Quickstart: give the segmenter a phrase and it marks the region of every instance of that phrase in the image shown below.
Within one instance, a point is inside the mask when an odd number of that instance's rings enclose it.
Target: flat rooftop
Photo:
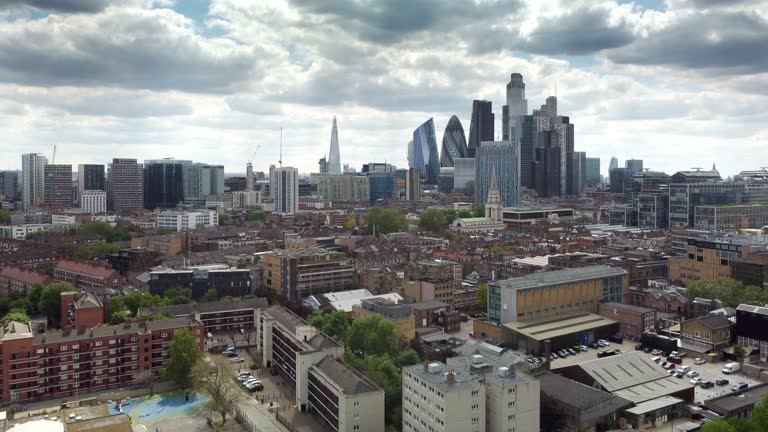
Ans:
[[[591,266],[530,274],[522,277],[492,282],[492,284],[504,289],[514,289],[518,290],[535,288],[597,279],[601,279],[607,277],[622,276],[628,274],[625,270],[621,268],[602,265]]]
[[[515,321],[503,325],[512,331],[528,338],[541,341],[575,333],[594,329],[615,324],[617,321],[598,315],[586,312],[573,312],[575,313],[562,314],[552,317],[543,318],[530,321]]]
[[[764,400],[768,395],[768,384],[760,384],[741,391],[725,395],[711,399],[705,401],[705,406],[709,409],[723,415],[749,407]]]

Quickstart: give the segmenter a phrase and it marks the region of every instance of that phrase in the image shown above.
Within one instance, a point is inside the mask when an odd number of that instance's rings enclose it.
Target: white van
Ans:
[[[740,368],[740,367],[739,363],[732,362],[730,363],[725,364],[721,371],[722,371],[723,374],[731,374],[737,372]]]
[[[691,367],[687,365],[683,366],[681,366],[677,368],[677,370],[686,374],[691,370]]]

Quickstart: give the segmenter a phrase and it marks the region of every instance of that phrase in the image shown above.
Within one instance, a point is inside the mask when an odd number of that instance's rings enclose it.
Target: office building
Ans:
[[[47,158],[37,153],[22,154],[22,201],[25,208],[29,208],[34,207],[44,201],[44,166],[48,164]]]
[[[452,193],[454,188],[454,167],[440,167],[440,174],[438,180],[438,192],[448,194]]]
[[[198,229],[208,227],[215,227],[219,225],[219,216],[217,211],[213,210],[200,210],[191,211],[164,211],[158,214],[156,224],[157,228],[167,229],[179,232]]]
[[[419,201],[421,197],[421,185],[419,171],[415,168],[409,168],[406,172],[406,201]]]
[[[293,214],[298,212],[299,189],[298,178],[298,169],[290,167],[271,168],[271,192],[274,202],[273,212],[281,214]]]
[[[484,343],[471,344],[472,351],[455,357],[448,357],[444,363],[438,361],[404,367],[402,371],[402,396],[403,418],[402,431],[407,432],[440,431],[455,432],[539,431],[540,427],[540,382],[522,372],[521,358],[503,349]]]
[[[624,294],[628,292],[629,276],[624,269],[600,265],[530,274],[522,277],[490,282],[488,290],[488,320],[499,325],[514,321],[523,321],[552,316],[563,313],[579,311],[597,313],[599,302],[621,302]]]
[[[584,193],[586,186],[586,173],[587,169],[586,162],[587,160],[585,152],[569,152],[566,170],[567,174],[567,194],[578,196]]]
[[[329,174],[323,174],[313,175],[317,185],[317,197],[321,200],[335,202],[339,201],[344,202],[363,202],[368,203],[370,200],[370,186],[369,177],[352,174]]]
[[[78,167],[78,191],[81,196],[84,191],[107,191],[106,185],[105,166],[101,164],[80,164]]]
[[[324,174],[328,173],[328,162],[325,156],[324,158],[319,159],[318,164],[318,173]]]
[[[754,229],[761,228],[768,225],[768,204],[760,203],[750,204],[712,205],[700,205],[694,207],[694,228],[698,230],[715,231],[736,231],[742,229]]]
[[[614,156],[612,156],[609,163],[609,171],[614,169],[619,168],[618,163],[618,158]]]
[[[26,403],[50,399],[60,399],[78,395],[103,392],[130,387],[141,384],[143,372],[150,371],[159,380],[163,368],[169,357],[168,346],[178,329],[189,329],[195,337],[195,343],[200,351],[204,350],[204,333],[202,323],[186,317],[149,321],[143,319],[115,326],[101,325],[77,331],[61,331],[49,329],[45,332],[37,332],[32,323],[8,322],[0,328],[0,351],[3,374],[6,378],[0,382],[3,400],[18,403]]]
[[[532,172],[534,176],[535,188],[538,197],[543,198],[555,197],[560,195],[560,187],[562,174],[561,169],[561,148],[557,146],[551,146],[551,131],[543,131],[538,134],[539,141],[543,142],[543,145],[535,149],[535,159]]]
[[[339,144],[338,138],[337,121],[335,115],[332,122],[332,127],[330,143],[330,147],[327,164],[328,162],[327,172],[331,174],[342,174],[341,166]]]
[[[384,390],[344,361],[344,347],[315,328],[286,308],[275,306],[264,310],[257,310],[256,340],[262,364],[278,373],[292,391],[297,409],[302,412],[311,412],[333,432],[384,431]]]
[[[753,252],[765,248],[765,243],[761,237],[750,238],[728,237],[709,237],[705,238],[687,238],[685,253],[669,257],[669,279],[687,284],[693,283],[700,280],[712,280],[731,277],[732,273],[731,266],[734,262],[749,258]]]
[[[188,163],[183,165],[183,199],[189,202],[206,200],[204,199],[211,195],[219,195],[224,194],[225,190],[224,179],[224,169],[223,165],[210,165],[202,163]],[[251,179],[253,174],[251,170]]]
[[[18,179],[18,171],[0,171],[0,196],[2,196],[4,200],[9,201],[16,201],[18,198],[18,192],[19,188]]]
[[[136,159],[115,158],[108,167],[108,209],[117,213],[121,213],[131,211],[138,211],[143,209],[144,195],[144,181],[142,165],[138,164]]]
[[[768,308],[744,304],[740,304],[736,309],[736,324],[734,330],[736,341],[739,345],[753,350],[759,354],[759,358],[762,363],[768,361],[768,333],[765,332],[765,324],[768,319]]]
[[[208,290],[215,290],[219,298],[224,296],[239,297],[251,294],[251,279],[250,270],[244,269],[231,268],[225,264],[214,264],[210,265],[197,266],[180,269],[160,268],[155,268],[150,271],[149,289],[151,294],[163,296],[167,290],[180,287],[189,288],[193,299],[199,299],[205,295]]]
[[[672,175],[671,180],[672,183],[693,183],[716,182],[722,181],[722,179],[719,172],[713,164],[712,170],[703,170],[699,168],[689,171],[680,171]],[[760,179],[758,176],[758,182]]]
[[[467,157],[474,159],[476,148],[480,146],[483,141],[494,141],[495,119],[491,101],[483,100],[474,100],[470,125],[469,139],[467,153]]]
[[[355,268],[352,260],[343,253],[324,249],[292,249],[288,250],[275,250],[263,256],[262,265],[264,269],[262,286],[266,289],[290,299],[297,300],[310,295],[352,289],[355,285]]]
[[[475,192],[476,164],[476,158],[458,158],[454,160],[454,192],[458,192],[468,196],[473,196]],[[476,148],[474,150],[476,153]]]
[[[368,174],[370,189],[370,204],[375,205],[380,200],[384,200],[392,198],[395,196],[395,177],[391,174],[374,172]]]
[[[477,203],[485,203],[491,183],[491,173],[495,169],[500,191],[502,206],[513,206],[518,204],[520,199],[520,148],[519,143],[507,141],[496,141],[492,142],[484,142],[477,151],[476,164],[475,190]]]
[[[412,149],[409,167],[418,169],[421,176],[427,185],[437,185],[438,181],[440,164],[433,119],[431,118],[425,122],[413,131],[413,140]]]
[[[467,144],[463,128],[460,121],[456,115],[452,115],[446,127],[443,136],[440,163],[440,167],[454,167],[454,159],[467,157]]]
[[[190,165],[192,161],[185,161],[170,159],[163,159],[159,160],[146,160],[144,164],[144,208],[151,210],[158,208],[174,208],[184,201],[184,175],[185,165]]]
[[[529,188],[535,188],[535,183],[534,162],[536,159],[536,144],[538,131],[536,127],[536,118],[531,115],[524,115],[521,120],[521,140],[520,138],[521,154],[520,158],[521,160],[521,186]]]
[[[637,224],[638,228],[654,230],[661,229],[665,229],[669,227],[669,198],[664,194],[656,193],[654,194],[651,193],[647,194],[640,194],[636,199],[636,207],[633,209],[636,213]]]
[[[262,208],[262,193],[259,191],[252,191],[237,191],[231,193],[232,199],[232,208],[237,209]]]
[[[695,208],[704,205],[717,205],[763,203],[768,201],[768,183],[762,182],[747,183],[743,182],[713,182],[691,183],[674,183],[674,174],[669,185],[669,220],[670,228],[687,228],[695,226]]]
[[[107,193],[102,190],[84,190],[80,196],[80,206],[85,212],[93,214],[102,214],[107,212]]]
[[[73,201],[73,192],[72,169],[72,165],[54,165],[48,164],[44,166],[44,202],[50,206],[60,208],[68,208],[72,207]]]
[[[609,170],[610,193],[616,193],[623,194],[624,190],[625,182],[628,177],[627,173],[626,168],[614,168]]]
[[[642,172],[643,170],[643,160],[635,159],[629,159],[625,161],[625,168],[630,175],[635,173],[638,172]]]
[[[502,109],[502,140],[518,143],[522,135],[521,118],[528,114],[527,101],[525,97],[525,86],[522,75],[514,72],[511,76],[510,81],[506,86],[506,104]]]
[[[590,187],[595,187],[599,185],[601,181],[600,158],[596,158],[586,157],[586,185]]]

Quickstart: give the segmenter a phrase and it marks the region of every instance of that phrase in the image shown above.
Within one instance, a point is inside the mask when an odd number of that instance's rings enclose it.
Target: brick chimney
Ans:
[[[551,368],[551,340],[547,339],[544,342],[544,357],[545,359],[544,366],[546,370],[550,370]]]
[[[446,374],[446,382],[449,384],[454,384],[455,382],[455,372],[452,370]]]

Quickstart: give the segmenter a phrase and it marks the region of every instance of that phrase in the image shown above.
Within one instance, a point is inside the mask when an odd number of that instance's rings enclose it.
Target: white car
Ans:
[[[653,357],[651,357],[651,360],[657,363],[659,363],[661,361],[661,357],[657,356]]]
[[[605,340],[601,339],[600,338],[597,342],[599,346],[606,347],[610,345],[610,343]]]
[[[693,362],[696,365],[701,365],[707,362],[703,359],[701,358],[695,358]]]
[[[685,375],[690,378],[694,378],[699,376],[699,373],[695,371],[691,370]]]
[[[689,382],[694,385],[698,385],[699,382],[702,381],[702,378],[698,377],[690,380]]]
[[[246,360],[241,357],[235,357],[230,359],[230,361],[234,363],[241,363],[246,362],[244,361]]]

